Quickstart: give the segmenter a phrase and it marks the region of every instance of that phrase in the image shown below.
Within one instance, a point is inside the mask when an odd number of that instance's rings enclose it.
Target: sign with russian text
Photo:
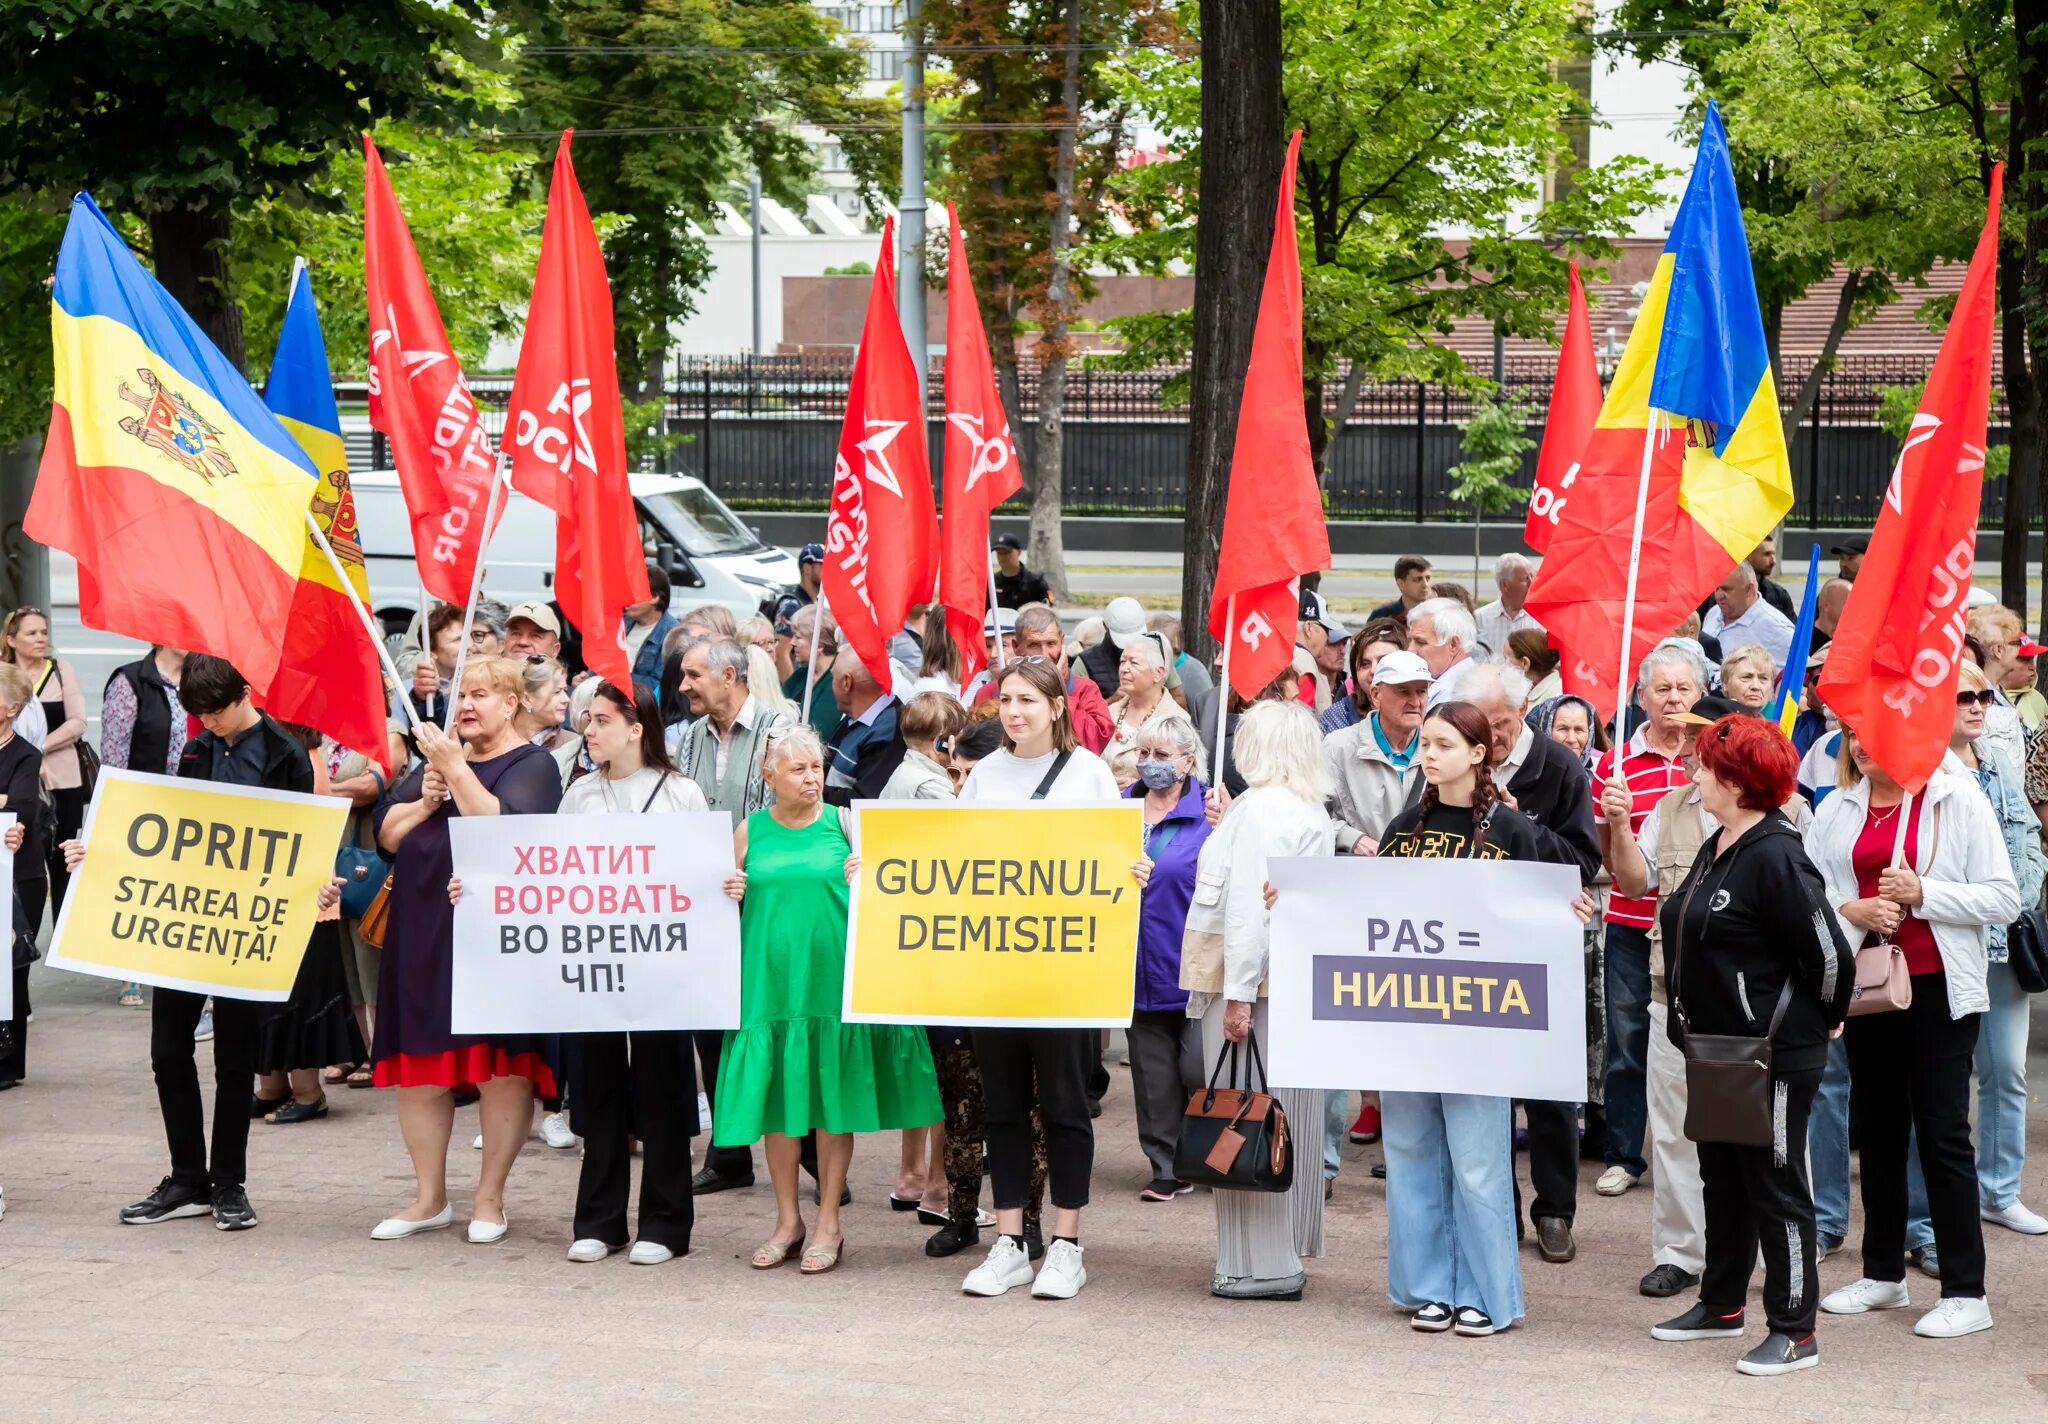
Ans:
[[[1142,853],[1142,812],[1135,801],[1109,807],[1008,806],[862,802],[856,806],[855,843],[862,864],[851,895],[843,1020],[847,1022],[1032,1027],[1126,1026],[1131,1018],[1141,891],[1130,869]]]
[[[330,878],[349,809],[345,800],[106,768],[102,771],[81,834],[86,849],[55,929],[48,961],[54,968],[234,999],[281,1003],[288,998],[318,915],[318,892]]]
[[[451,1028],[457,1035],[733,1028],[740,1023],[740,913],[722,887],[734,869],[732,821],[722,812],[455,818],[449,825],[455,875],[463,884],[454,915]]]
[[[1272,914],[1269,977],[1270,1045],[1265,1049],[1273,1082],[1291,1087],[1454,1093],[1577,1102],[1585,1093],[1584,929],[1569,908],[1580,888],[1575,868],[1499,860],[1338,857],[1332,859],[1286,858],[1269,861],[1268,878],[1279,894]]]

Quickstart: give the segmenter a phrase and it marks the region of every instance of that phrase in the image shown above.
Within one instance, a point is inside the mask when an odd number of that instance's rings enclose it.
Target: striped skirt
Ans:
[[[1277,1088],[1272,1089],[1288,1119],[1296,1157],[1293,1182],[1288,1192],[1214,1191],[1217,1222],[1217,1277],[1282,1280],[1301,1272],[1303,1258],[1318,1258],[1324,1253],[1324,1207],[1320,1149],[1325,1091]],[[1227,1045],[1223,1030],[1224,999],[1216,995],[1200,1017],[1206,1080]],[[1261,998],[1254,1004],[1253,1029],[1260,1039],[1262,1058],[1267,1052],[1267,1002]],[[1249,1054],[1240,1050],[1237,1074],[1218,1081],[1225,1086],[1244,1087],[1250,1072]]]

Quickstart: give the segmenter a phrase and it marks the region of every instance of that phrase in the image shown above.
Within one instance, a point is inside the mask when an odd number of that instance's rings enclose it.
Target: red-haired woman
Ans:
[[[1697,1142],[1705,1219],[1705,1264],[1699,1302],[1685,1314],[1652,1328],[1652,1337],[1666,1342],[1742,1336],[1744,1305],[1759,1246],[1765,1258],[1764,1302],[1770,1334],[1735,1365],[1745,1375],[1777,1375],[1816,1365],[1816,1224],[1806,1162],[1807,1121],[1831,1039],[1844,1020],[1855,976],[1852,957],[1829,906],[1821,874],[1808,858],[1801,835],[1778,809],[1796,788],[1798,756],[1778,728],[1760,719],[1731,714],[1699,734],[1695,776],[1702,810],[1717,823],[1687,878],[1660,906],[1670,1003],[1668,1033],[1683,1052],[1688,1034],[1770,1038],[1772,1141],[1764,1146],[1705,1140]]]

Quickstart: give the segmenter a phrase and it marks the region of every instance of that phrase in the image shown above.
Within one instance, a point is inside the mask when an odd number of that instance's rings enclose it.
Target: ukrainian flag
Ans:
[[[229,659],[260,693],[275,675],[306,542],[304,518],[319,481],[314,463],[271,414],[248,382],[136,260],[88,194],[76,197],[56,267],[53,296],[55,387],[51,424],[24,532],[78,560],[80,614],[88,626]]]
[[[1729,571],[1774,529],[1793,503],[1789,462],[1727,143],[1717,106],[1709,103],[1691,178],[1578,469],[1526,607],[1564,654],[1565,687],[1610,713],[1628,694],[1616,675],[1677,629]],[[1630,647],[1621,648],[1631,549],[1640,540]]]

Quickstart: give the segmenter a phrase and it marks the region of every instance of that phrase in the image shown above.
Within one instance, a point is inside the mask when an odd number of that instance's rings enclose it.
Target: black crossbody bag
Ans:
[[[1693,1034],[1679,996],[1686,914],[1703,875],[1696,874],[1681,904],[1670,968],[1671,1011],[1680,1028],[1680,1049],[1685,1062],[1687,1097],[1684,1133],[1692,1141],[1760,1147],[1772,1146],[1774,1140],[1773,1067],[1773,1037],[1789,1006],[1793,983],[1788,971],[1767,1029],[1761,1037]]]

